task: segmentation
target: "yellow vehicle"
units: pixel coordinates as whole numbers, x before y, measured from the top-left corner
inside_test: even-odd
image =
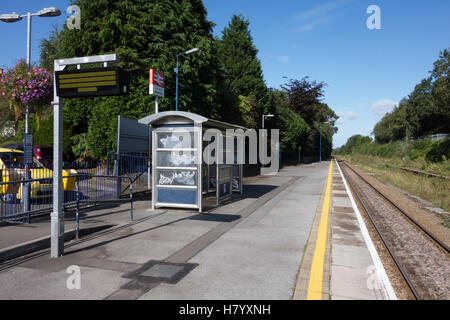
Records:
[[[0,148],[0,196],[15,195],[17,199],[22,199],[22,189],[23,183],[20,182],[25,174],[24,163],[24,152],[19,150],[4,148]],[[33,164],[30,169],[31,175],[31,179],[40,179],[31,182],[30,189],[30,198],[35,199],[53,196],[52,183],[53,171],[44,167],[39,161],[33,158]],[[64,178],[64,176],[73,175],[77,174],[76,170],[71,169],[69,170],[63,170],[63,190],[68,191],[74,190],[75,187],[76,177],[68,177]],[[18,183],[5,183],[8,182],[17,182]]]

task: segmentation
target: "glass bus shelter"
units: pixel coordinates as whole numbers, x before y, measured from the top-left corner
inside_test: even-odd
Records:
[[[197,114],[179,111],[168,111],[150,115],[139,120],[139,123],[149,125],[151,134],[150,144],[152,159],[152,209],[164,207],[198,209],[202,213],[204,199],[215,193],[215,201],[216,205],[232,197],[233,192],[243,194],[243,164],[238,164],[237,149],[237,136],[226,136],[226,129],[241,129],[245,132],[246,128],[206,118]],[[209,129],[215,129],[222,133],[223,157],[223,164],[210,163],[210,157],[216,158],[215,152],[204,152],[208,145],[215,140],[216,135],[209,141],[203,141],[204,132]],[[227,155],[232,152],[232,163],[226,163]]]

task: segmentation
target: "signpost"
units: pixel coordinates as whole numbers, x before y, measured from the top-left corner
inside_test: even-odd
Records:
[[[149,69],[149,94],[151,94],[155,95],[155,113],[158,113],[159,102],[158,98],[160,97],[164,97],[164,74],[161,73],[153,69]]]
[[[33,134],[25,133],[24,136],[24,167],[25,171],[24,180],[31,180],[31,173],[30,169],[33,163]],[[31,211],[30,190],[31,183],[28,181],[23,184],[23,212],[25,213]]]
[[[54,86],[54,99],[52,103],[54,107],[54,133],[53,176],[53,210],[51,214],[51,257],[54,258],[62,256],[64,252],[64,215],[62,205],[62,160],[63,138],[63,112],[62,99],[60,102],[60,97],[71,98],[97,96],[105,96],[123,94],[127,93],[126,78],[118,67],[108,67],[108,62],[117,62],[119,57],[115,54],[54,60],[55,79]],[[85,69],[81,70],[81,65],[103,63],[104,68]],[[76,66],[77,70],[68,71],[64,69],[68,66]]]
[[[32,165],[33,163],[33,134],[24,134],[25,145],[24,148],[24,163],[27,165]]]

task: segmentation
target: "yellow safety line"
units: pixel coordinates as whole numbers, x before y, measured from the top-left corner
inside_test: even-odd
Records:
[[[331,189],[332,167],[332,162],[330,162],[329,172],[328,177],[326,190],[321,213],[321,217],[319,225],[315,249],[314,253],[311,267],[309,283],[307,295],[307,300],[321,300],[322,296],[323,276],[324,262],[326,247],[327,230],[328,218],[330,199]]]

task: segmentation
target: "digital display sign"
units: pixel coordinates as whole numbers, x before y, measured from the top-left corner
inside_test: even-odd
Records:
[[[102,68],[96,68],[55,72],[56,78],[56,87],[58,96],[64,98],[94,97],[101,96],[113,96],[126,94],[128,90],[128,75],[119,67],[106,67]]]

